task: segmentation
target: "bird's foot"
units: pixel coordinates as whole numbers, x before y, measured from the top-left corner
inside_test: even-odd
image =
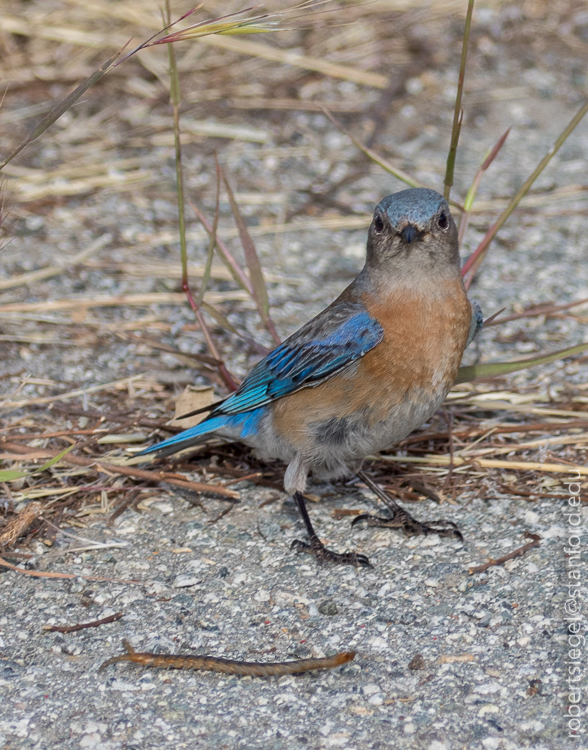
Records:
[[[373,567],[370,562],[367,556],[362,554],[353,552],[339,553],[333,551],[324,546],[318,537],[313,537],[309,543],[298,540],[292,542],[291,548],[308,553],[314,556],[318,563],[330,563],[338,565],[351,565],[357,567]]]
[[[399,528],[408,536],[437,534],[443,537],[455,537],[463,541],[463,536],[457,525],[451,521],[442,519],[428,523],[421,522],[414,518],[403,509],[399,507],[399,512],[389,517],[381,517],[369,514],[362,514],[356,517],[352,522],[352,526],[361,521],[366,521],[368,526],[372,527],[387,528]]]
[[[457,525],[451,521],[442,519],[428,523],[421,522],[414,518],[402,507],[396,501],[391,495],[378,485],[364,472],[360,471],[357,475],[377,496],[385,504],[391,515],[384,518],[367,514],[361,514],[354,519],[352,525],[361,520],[367,520],[369,526],[403,529],[406,536],[437,534],[445,537],[455,537],[463,542],[463,536]]]

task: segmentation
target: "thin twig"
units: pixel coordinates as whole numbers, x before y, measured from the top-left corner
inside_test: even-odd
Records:
[[[107,624],[120,620],[123,616],[123,612],[118,612],[114,614],[95,621],[68,626],[45,625],[41,628],[46,631],[63,633],[65,634],[79,631],[85,629],[102,626],[102,625]]]
[[[538,305],[530,309],[520,313],[515,313],[503,318],[485,321],[484,327],[497,326],[510,321],[531,317],[544,316],[549,316],[555,313],[573,308],[573,307],[588,303],[588,298],[584,298],[570,303],[559,305]]]
[[[180,480],[168,472],[160,471],[148,471],[102,461],[100,457],[90,459],[69,455],[63,458],[63,462],[79,466],[91,467],[98,471],[129,476],[158,484],[163,482],[195,491],[214,494],[233,500],[239,499],[239,492],[227,489],[223,486],[206,484],[187,480]],[[37,450],[27,446],[15,445],[4,442],[3,447],[9,450],[16,450],[28,452]],[[49,458],[59,454],[53,451],[44,451]]]
[[[73,579],[80,578],[84,580],[100,581],[107,582],[130,584],[141,584],[141,581],[132,580],[118,579],[103,577],[90,576],[79,573],[75,574],[55,573],[23,569],[8,562],[0,557],[0,566],[8,568],[16,572],[32,577],[55,579]]]
[[[526,534],[526,536],[531,538],[532,541],[497,559],[490,559],[485,563],[468,569],[469,575],[484,572],[491,567],[501,565],[508,561],[519,557],[525,554],[529,550],[538,546],[541,539],[540,535],[532,534]]]

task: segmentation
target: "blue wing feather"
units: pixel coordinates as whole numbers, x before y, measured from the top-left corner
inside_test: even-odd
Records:
[[[320,315],[280,345],[263,360],[256,365],[237,391],[226,399],[209,417],[224,414],[236,414],[255,409],[304,387],[317,384],[352,363],[378,344],[383,339],[383,328],[360,304],[347,303],[327,316]]]
[[[369,315],[364,306],[358,303],[338,300],[290,337],[255,366],[237,391],[226,399],[199,424],[142,452],[156,452],[166,455],[198,443],[216,431],[227,429],[239,432],[242,439],[255,433],[262,418],[265,405],[304,387],[315,385],[327,379],[367,353],[382,340],[384,333],[379,323]]]

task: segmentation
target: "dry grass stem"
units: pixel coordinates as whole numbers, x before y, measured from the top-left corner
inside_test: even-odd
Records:
[[[454,455],[453,465],[458,468],[463,467],[477,469],[481,468],[498,469],[504,469],[566,474],[578,474],[588,477],[588,466],[569,464],[561,464],[541,462],[506,461],[500,460],[477,458],[470,460]],[[451,456],[446,455],[416,457],[412,456],[393,456],[381,454],[371,459],[394,463],[411,463],[435,466],[451,466]]]

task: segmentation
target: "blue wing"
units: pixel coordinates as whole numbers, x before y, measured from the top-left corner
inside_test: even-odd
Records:
[[[237,414],[255,409],[307,386],[315,385],[330,377],[364,355],[378,344],[384,336],[382,327],[360,304],[346,302],[329,308],[307,324],[273,351],[253,368],[238,390],[224,401],[210,416]]]
[[[367,353],[382,340],[384,333],[379,323],[358,303],[335,301],[332,305],[300,329],[255,366],[237,391],[220,404],[199,424],[163,442],[149,448],[138,455],[155,452],[168,455],[198,443],[216,431],[230,429],[232,433],[237,432],[241,439],[254,435],[263,416],[263,407],[273,401],[307,386],[315,385],[327,379]]]

